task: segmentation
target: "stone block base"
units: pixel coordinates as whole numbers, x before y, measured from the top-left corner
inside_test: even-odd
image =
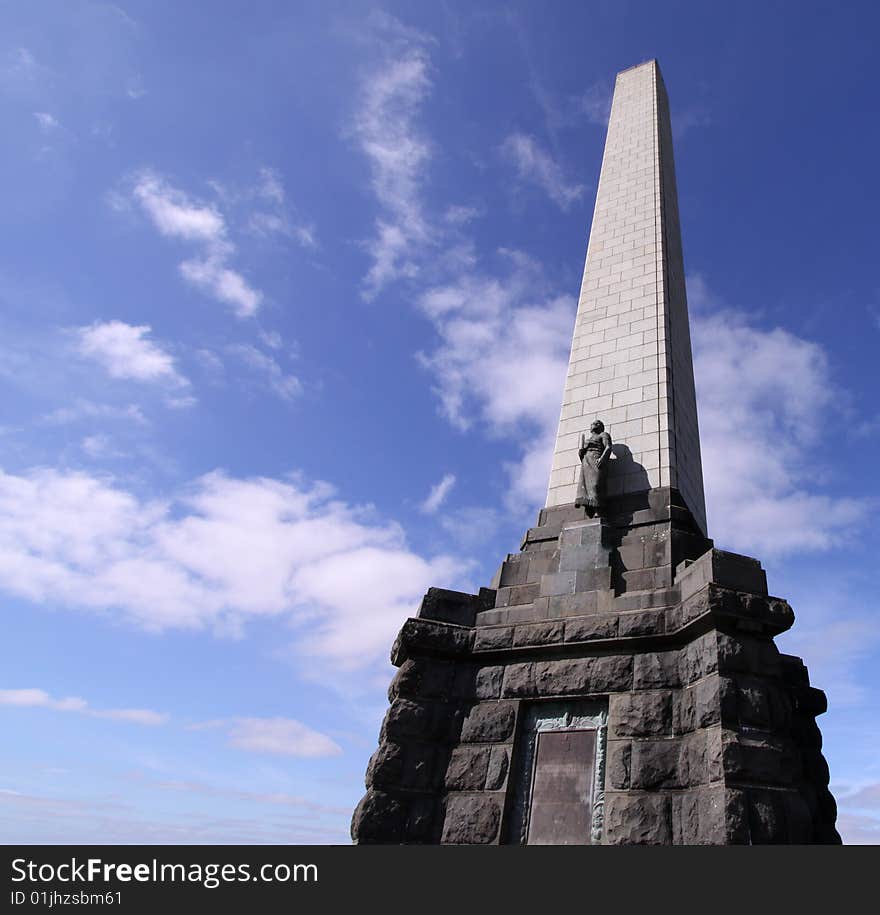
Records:
[[[525,755],[536,739],[530,721],[584,707],[601,709],[597,780],[591,797],[593,833],[580,844],[693,844],[840,843],[816,717],[825,710],[824,694],[811,687],[801,660],[778,653],[772,637],[793,625],[789,604],[767,594],[765,574],[756,560],[714,550],[677,506],[672,490],[665,508],[624,525],[586,521],[582,511],[567,506],[545,511],[525,538],[522,551],[503,562],[492,588],[473,595],[430,589],[416,618],[406,621],[391,653],[398,670],[389,690],[390,705],[366,776],[367,792],[354,814],[351,833],[357,843],[521,844],[528,811],[521,809],[532,775]]]

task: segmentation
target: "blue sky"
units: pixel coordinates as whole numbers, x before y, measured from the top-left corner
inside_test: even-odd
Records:
[[[6,633],[0,644],[0,713],[6,743],[0,767],[0,840],[39,842],[343,842],[385,707],[391,639],[429,585],[476,589],[517,544],[542,503],[615,72],[656,56],[671,98],[711,534],[719,547],[761,557],[773,592],[790,600],[799,620],[779,646],[803,656],[831,707],[820,722],[847,841],[880,841],[880,634],[873,597],[878,345],[876,31],[875,5],[784,4],[592,3],[71,3],[0,3],[0,233],[0,585]]]

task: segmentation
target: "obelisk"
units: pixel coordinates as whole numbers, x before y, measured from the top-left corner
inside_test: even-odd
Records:
[[[658,65],[653,60],[622,72],[617,76],[582,283],[546,505],[553,506],[574,502],[579,440],[596,416],[614,430],[614,440],[626,458],[607,481],[610,496],[662,487],[676,487],[702,532],[706,531],[705,503],[668,99]]]
[[[404,623],[390,657],[399,669],[389,688],[389,707],[366,776],[366,792],[352,818],[352,837],[356,843],[562,845],[840,843],[816,717],[825,710],[825,695],[811,686],[802,660],[779,652],[772,639],[795,622],[788,603],[771,595],[759,560],[715,549],[707,531],[668,102],[655,60],[619,73],[615,90],[546,504],[516,552],[504,558],[490,586],[473,594],[430,588],[414,617]]]

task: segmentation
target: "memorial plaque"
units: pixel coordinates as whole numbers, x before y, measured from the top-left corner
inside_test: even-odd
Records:
[[[592,795],[596,749],[596,730],[570,729],[538,732],[532,783],[527,838],[528,845],[591,845]]]

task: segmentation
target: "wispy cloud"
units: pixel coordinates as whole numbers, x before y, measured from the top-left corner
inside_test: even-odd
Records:
[[[606,126],[609,120],[613,91],[612,85],[604,80],[591,85],[577,100],[576,107],[587,119],[591,123],[601,126]]]
[[[426,559],[407,547],[403,531],[396,523],[377,520],[369,509],[341,502],[326,484],[307,485],[300,480],[238,479],[216,471],[197,480],[173,501],[142,501],[133,493],[96,475],[52,470],[38,470],[22,475],[0,473],[0,588],[31,601],[114,612],[133,625],[153,631],[208,628],[227,633],[238,633],[249,619],[280,616],[301,627],[295,651],[303,669],[318,678],[385,664],[387,647],[401,623],[414,610],[428,586],[457,584],[470,563],[444,555]]]
[[[102,433],[87,436],[82,439],[80,446],[85,454],[94,459],[112,459],[126,457],[126,453],[118,449],[109,435]]]
[[[692,276],[688,281],[702,450],[710,529],[715,540],[726,548],[772,556],[806,550],[823,550],[840,544],[864,518],[869,506],[862,500],[823,493],[823,481],[834,468],[826,462],[821,442],[828,433],[822,420],[840,399],[824,347],[781,328],[761,329],[750,322],[742,311],[724,307],[711,293],[702,277]]]
[[[189,383],[176,369],[173,357],[158,344],[147,338],[152,329],[147,325],[134,326],[115,319],[107,322],[99,322],[75,329],[79,354],[97,361],[112,378],[150,383],[155,382],[169,383],[179,387],[186,387]]]
[[[429,58],[422,40],[409,31],[406,35],[398,31],[393,53],[364,78],[352,131],[370,164],[372,189],[383,211],[376,223],[376,235],[366,246],[373,261],[364,281],[364,295],[371,299],[390,281],[401,276],[413,276],[419,271],[411,250],[430,239],[430,228],[423,211],[421,187],[431,155],[431,145],[417,123],[421,107],[431,87]],[[383,21],[386,28],[394,28],[394,21],[387,17]]]
[[[574,316],[574,298],[557,294],[542,280],[540,268],[515,252],[500,251],[497,271],[480,264],[473,241],[463,235],[463,228],[481,212],[476,206],[452,205],[433,215],[425,206],[423,189],[434,144],[419,124],[419,116],[431,87],[428,37],[401,31],[397,22],[390,51],[365,83],[356,133],[373,171],[373,190],[385,214],[377,224],[373,265],[364,283],[369,297],[391,280],[425,274],[432,282],[417,299],[418,308],[431,319],[440,339],[438,345],[419,354],[420,362],[432,373],[443,414],[458,428],[467,429],[479,418],[492,435],[519,436],[506,467],[511,479],[508,501],[519,510],[540,501],[544,493]],[[579,197],[584,188],[563,181],[561,170],[530,136],[518,135],[505,144],[527,178],[539,184],[563,208]]]
[[[249,752],[274,754],[307,758],[317,758],[340,755],[342,751],[341,747],[329,737],[293,719],[281,717],[271,718],[237,718],[231,722],[228,733],[230,745]]]
[[[429,494],[420,507],[422,512],[426,514],[432,514],[436,512],[444,502],[455,484],[456,478],[455,474],[448,473],[443,476],[441,480],[431,488]]]
[[[134,404],[128,404],[124,406],[119,406],[112,404],[99,403],[82,398],[78,398],[73,403],[53,410],[41,417],[40,422],[49,425],[64,425],[97,419],[126,420],[131,421],[139,425],[149,425],[140,405]]]
[[[572,296],[554,296],[548,289],[538,265],[516,252],[501,252],[501,259],[506,265],[506,273],[486,274],[473,270],[460,273],[454,281],[427,289],[419,299],[419,306],[433,322],[441,342],[433,351],[421,355],[422,364],[432,372],[444,415],[456,426],[466,430],[478,418],[491,434],[518,439],[506,465],[511,478],[509,502],[519,508],[539,503],[544,496],[576,305]]]
[[[302,391],[302,384],[296,376],[285,373],[278,361],[272,356],[251,344],[233,344],[227,348],[229,352],[251,368],[273,393],[284,400],[290,401],[296,398]]]
[[[146,709],[131,708],[127,709],[93,709],[86,700],[76,697],[54,698],[44,690],[35,688],[0,690],[0,705],[6,706],[50,709],[55,711],[70,712],[87,716],[153,726],[163,724],[168,720],[168,715]]]
[[[228,237],[228,227],[224,218],[216,206],[197,199],[170,184],[163,178],[151,170],[145,170],[135,176],[130,195],[150,219],[156,229],[164,236],[195,244],[200,248],[199,255],[180,262],[179,269],[184,279],[204,293],[232,307],[238,317],[250,317],[256,313],[263,299],[263,293],[252,286],[242,274],[229,265],[237,249]],[[125,204],[117,195],[112,198],[117,206]]]
[[[515,132],[506,138],[501,148],[504,155],[516,168],[519,179],[534,184],[543,190],[561,209],[565,210],[582,197],[585,191],[585,185],[571,183],[566,180],[560,165],[538,142],[533,136],[519,132]]]
[[[258,206],[247,216],[246,229],[256,235],[267,236],[278,235],[291,239],[303,248],[314,249],[318,247],[317,233],[314,226],[292,216],[283,183],[278,170],[267,167],[260,168],[258,183],[243,194],[237,195],[255,202]]]
[[[58,120],[50,113],[46,112],[34,112],[34,117],[42,131],[48,133],[60,127]]]

